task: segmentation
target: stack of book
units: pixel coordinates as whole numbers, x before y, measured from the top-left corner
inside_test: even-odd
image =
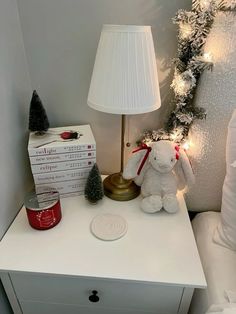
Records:
[[[28,150],[32,172],[34,179],[36,193],[38,194],[56,190],[59,192],[61,197],[65,197],[83,194],[87,178],[90,171],[96,161],[96,143],[91,129],[89,125],[84,125],[80,126],[74,126],[55,128],[51,128],[43,135],[37,135],[32,132],[29,137]],[[77,137],[65,139],[65,135],[70,134],[77,135]]]

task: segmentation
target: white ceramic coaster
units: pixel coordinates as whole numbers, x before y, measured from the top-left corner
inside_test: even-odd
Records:
[[[102,240],[108,241],[112,241],[120,238],[125,235],[126,231],[127,233],[127,227],[128,229],[127,223],[124,218],[118,215],[108,214],[102,214],[95,217],[94,218],[91,223],[90,227],[93,234],[93,235]]]

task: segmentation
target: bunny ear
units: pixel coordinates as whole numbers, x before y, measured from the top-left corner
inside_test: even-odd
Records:
[[[142,162],[143,159],[146,154],[146,150],[140,150],[135,152],[134,152],[130,158],[129,159],[125,168],[123,172],[123,178],[126,179],[132,179],[138,176],[138,171]]]
[[[177,163],[176,164],[175,171],[179,179],[179,189],[181,189],[182,190],[186,185],[189,186],[193,185],[195,181],[195,178],[193,172],[192,167],[188,158],[187,155],[184,150],[180,149],[179,154],[179,159]]]

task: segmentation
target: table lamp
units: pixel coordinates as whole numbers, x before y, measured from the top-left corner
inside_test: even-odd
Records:
[[[114,200],[123,201],[133,199],[139,195],[139,189],[132,180],[127,180],[123,179],[122,175],[124,163],[124,145],[125,123],[125,115],[130,114],[138,114],[150,112],[159,108],[161,104],[156,61],[155,53],[152,35],[150,26],[120,25],[103,25],[100,40],[98,45],[96,57],[88,95],[88,105],[92,108],[99,111],[108,113],[121,115],[121,161],[120,172],[108,176],[104,181],[104,191],[105,195]]]

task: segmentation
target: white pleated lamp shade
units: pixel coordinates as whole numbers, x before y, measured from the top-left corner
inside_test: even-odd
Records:
[[[88,105],[94,109],[99,111],[116,114],[136,114],[150,112],[159,108],[161,104],[155,53],[152,35],[150,26],[118,25],[104,25],[102,30],[95,61],[89,92],[88,97]]]

